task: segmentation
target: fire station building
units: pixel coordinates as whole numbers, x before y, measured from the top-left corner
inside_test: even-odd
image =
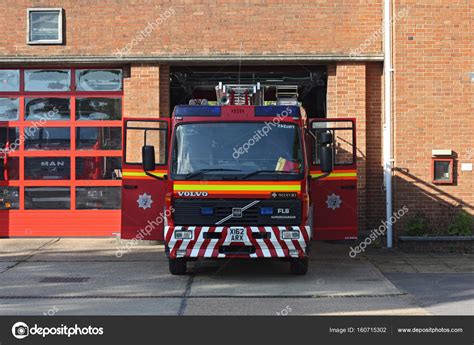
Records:
[[[219,83],[273,85],[264,96],[270,105],[282,92],[296,99],[307,118],[355,118],[357,122],[358,231],[369,231],[385,220],[386,192],[384,185],[384,129],[387,125],[384,108],[384,74],[391,73],[389,141],[391,149],[393,212],[407,206],[410,216],[421,215],[427,219],[433,232],[443,231],[461,210],[474,214],[474,178],[472,168],[474,157],[474,59],[473,30],[474,6],[472,1],[392,0],[390,4],[391,62],[393,69],[383,69],[388,60],[384,50],[384,5],[382,0],[347,1],[343,0],[259,0],[237,1],[222,0],[114,1],[2,0],[0,4],[0,150],[0,237],[35,236],[108,236],[120,232],[123,125],[123,117],[170,117],[174,106],[200,100],[216,101],[215,88]],[[395,224],[395,235],[404,234],[404,218]]]

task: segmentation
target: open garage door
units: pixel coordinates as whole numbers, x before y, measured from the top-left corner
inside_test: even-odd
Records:
[[[327,66],[317,65],[303,66],[299,65],[287,66],[179,66],[171,67],[170,74],[171,81],[170,90],[171,111],[177,105],[187,104],[204,101],[211,105],[217,103],[215,88],[220,82],[224,84],[256,85],[258,83],[262,84],[264,105],[276,105],[278,100],[295,94],[297,102],[303,109],[308,118],[326,118]]]

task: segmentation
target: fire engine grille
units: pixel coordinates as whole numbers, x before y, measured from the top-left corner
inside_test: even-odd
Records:
[[[175,199],[174,204],[175,210],[173,214],[175,225],[216,225],[216,223],[233,213],[233,209],[239,209],[255,201],[256,200],[230,200],[218,199],[214,200],[204,199]],[[301,224],[301,201],[297,199],[292,200],[261,200],[255,205],[242,212],[241,217],[232,217],[219,225],[296,225]]]

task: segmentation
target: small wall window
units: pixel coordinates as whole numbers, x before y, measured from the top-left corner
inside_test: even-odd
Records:
[[[28,10],[28,28],[27,44],[63,44],[63,12],[61,8],[33,8]]]
[[[432,158],[432,173],[433,183],[440,184],[453,184],[453,158]]]

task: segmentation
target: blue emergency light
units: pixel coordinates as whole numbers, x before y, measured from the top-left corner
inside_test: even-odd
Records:
[[[210,117],[214,116],[217,117],[221,116],[221,106],[213,106],[191,105],[181,105],[175,107],[174,114],[175,117],[196,117],[203,116]]]
[[[300,118],[300,108],[297,106],[256,106],[255,109],[255,116],[270,116],[272,117],[280,115],[284,117],[292,117],[290,118],[296,117]]]

